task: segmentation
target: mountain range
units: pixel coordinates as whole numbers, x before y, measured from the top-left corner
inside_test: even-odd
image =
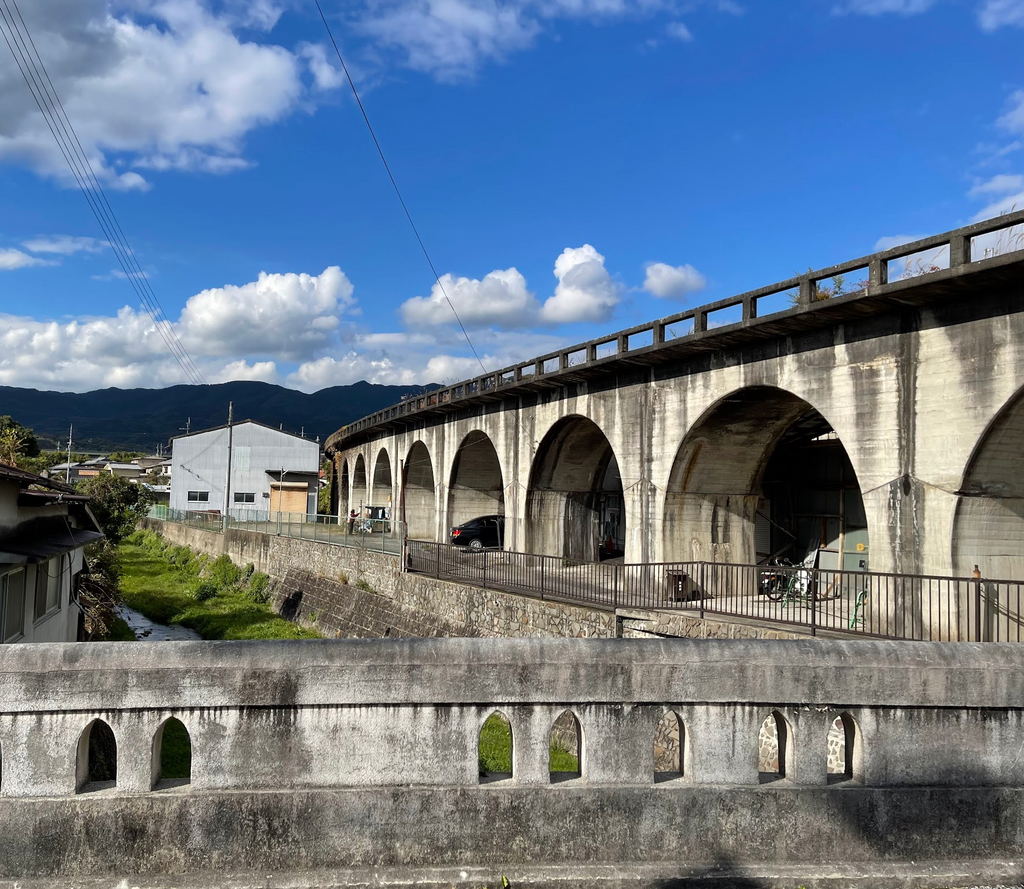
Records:
[[[345,424],[401,400],[403,396],[435,387],[375,385],[362,381],[350,385],[331,387],[309,394],[263,382],[243,381],[210,385],[181,385],[160,389],[125,389],[111,388],[82,393],[72,393],[0,386],[0,415],[10,415],[21,424],[34,430],[42,449],[66,448],[69,426],[73,426],[73,449],[77,452],[89,451],[134,450],[154,452],[159,445],[166,446],[172,436],[182,435],[187,427],[193,432],[227,423],[229,402],[233,402],[234,421],[250,419],[322,440]]]

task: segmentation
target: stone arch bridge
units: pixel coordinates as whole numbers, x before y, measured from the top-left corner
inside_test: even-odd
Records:
[[[335,505],[340,516],[354,506],[392,504],[413,539],[447,541],[449,527],[481,515],[504,514],[506,549],[582,559],[623,557],[627,563],[691,560],[752,563],[779,552],[798,557],[816,547],[823,567],[923,574],[970,574],[976,564],[986,577],[1024,578],[1024,241],[1021,212],[817,271],[411,398],[341,429],[326,442],[336,470]]]

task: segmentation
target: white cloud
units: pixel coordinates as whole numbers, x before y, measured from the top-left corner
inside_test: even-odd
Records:
[[[281,359],[300,361],[312,358],[315,352],[333,343],[340,326],[339,316],[354,304],[352,285],[341,269],[333,265],[319,275],[260,273],[257,280],[240,286],[230,285],[205,290],[187,300],[179,321],[179,334],[187,349],[202,354],[275,356]]]
[[[14,248],[6,249],[0,248],[0,271],[9,271],[21,268],[51,264],[46,261],[32,256]]]
[[[22,242],[22,246],[34,253],[70,255],[80,252],[97,253],[103,250],[107,245],[106,241],[90,237],[62,235],[38,236]]]
[[[873,16],[888,14],[897,14],[907,16],[921,13],[927,11],[937,0],[847,0],[847,2],[838,4],[832,9],[837,14],[859,14]]]
[[[1000,195],[1015,192],[1024,191],[1024,176],[1018,175],[1001,174],[993,176],[989,179],[974,186],[969,192],[969,196],[974,197],[995,194]]]
[[[359,31],[375,40],[379,48],[394,55],[400,65],[430,74],[439,80],[450,81],[472,76],[484,61],[502,61],[515,52],[530,48],[540,35],[550,31],[559,20],[579,20],[603,23],[618,19],[650,17],[659,14],[691,11],[699,7],[726,14],[739,15],[744,9],[734,0],[698,0],[683,4],[670,0],[364,0],[361,11],[355,15]],[[687,27],[676,21],[668,34],[675,39],[690,39]]]
[[[281,380],[274,361],[258,361],[250,364],[242,358],[227,364],[218,372],[209,377],[210,382],[223,382],[243,380],[256,381],[279,384]]]
[[[431,326],[455,324],[455,317],[445,297],[446,292],[466,328],[493,326],[501,328],[516,328],[527,327],[535,323],[539,306],[533,294],[528,290],[525,278],[515,267],[504,270],[491,271],[480,280],[446,274],[439,278],[444,290],[435,283],[429,297],[414,297],[403,304],[400,311],[405,325],[414,330],[423,325]]]
[[[651,263],[647,265],[643,289],[658,298],[681,299],[692,293],[702,290],[706,287],[706,278],[692,265],[673,266],[663,263]]]
[[[1009,25],[1024,27],[1024,0],[985,0],[978,12],[980,26],[986,31],[993,31],[1001,27]]]
[[[683,42],[692,42],[694,37],[690,29],[682,22],[669,22],[665,30],[668,37]]]
[[[608,320],[619,301],[620,289],[604,266],[605,257],[588,243],[578,248],[566,248],[556,261],[553,273],[558,280],[554,295],[545,302],[541,311],[541,319],[548,323],[604,322]]]
[[[329,53],[333,54],[333,47],[329,50],[321,44],[304,43],[299,46],[298,55],[305,60],[314,79],[314,86],[320,90],[328,90],[337,88],[344,84],[345,80],[344,73],[340,66],[335,64]]]
[[[927,234],[918,234],[912,235],[899,234],[895,235],[879,237],[874,246],[875,251],[884,251],[893,248],[899,247],[927,237]]]
[[[282,46],[243,40],[232,31],[234,27],[272,28],[281,9],[271,2],[230,2],[215,14],[199,0],[141,0],[109,7],[105,0],[41,0],[21,5],[25,19],[68,114],[99,177],[115,188],[144,189],[149,183],[131,167],[225,172],[246,165],[241,155],[243,137],[254,128],[280,120],[297,106],[303,90],[300,59]],[[16,66],[8,60],[0,66],[0,161],[23,164],[72,185],[71,175]]]

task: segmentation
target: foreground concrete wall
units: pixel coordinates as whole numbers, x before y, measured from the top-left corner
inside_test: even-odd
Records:
[[[785,866],[801,878],[846,865],[888,865],[886,885],[898,885],[917,861],[974,861],[975,875],[1024,855],[1024,762],[1017,756],[1024,727],[1024,650],[1020,646],[873,642],[733,642],[444,639],[407,641],[328,641],[10,646],[0,652],[0,832],[0,878],[72,879],[163,874],[173,886],[186,875],[259,872],[260,885],[285,885],[281,872],[374,867],[398,886],[409,867],[498,868],[515,882],[518,870],[551,869],[531,885],[584,884],[598,863],[626,874],[657,864],[663,876],[642,885],[668,887],[679,874],[739,865],[763,874]],[[109,724],[117,744],[117,786],[97,793],[75,793],[82,732],[97,719]],[[171,715],[187,726],[192,746],[191,784],[154,791],[154,737]],[[514,735],[512,777],[482,784],[477,762],[478,734],[485,719],[498,709],[509,718]],[[578,718],[582,740],[580,777],[553,785],[548,769],[548,743],[555,720],[567,709]],[[655,737],[666,711],[678,714],[685,739],[682,772],[672,780],[655,782]],[[781,778],[766,785],[758,771],[759,727],[770,713],[785,727]],[[831,723],[842,713],[854,727],[850,770],[830,785],[826,771]]]

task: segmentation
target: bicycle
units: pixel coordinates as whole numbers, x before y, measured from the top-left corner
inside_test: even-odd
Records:
[[[771,601],[785,600],[786,605],[793,599],[812,598],[809,592],[812,585],[811,571],[801,565],[795,565],[787,559],[778,558],[773,560],[771,569],[762,571],[759,582],[759,594],[767,596]]]

